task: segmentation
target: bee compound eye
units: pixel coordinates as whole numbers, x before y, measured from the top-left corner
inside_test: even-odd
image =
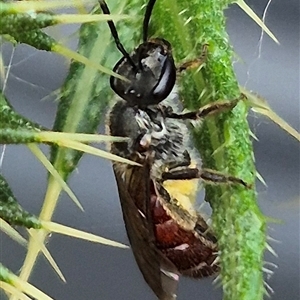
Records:
[[[164,64],[161,71],[161,75],[157,84],[153,90],[153,96],[156,98],[161,99],[161,101],[167,97],[169,95],[173,88],[176,80],[176,68],[173,60],[171,57],[167,57],[164,61]]]
[[[176,69],[168,41],[157,39],[152,42],[146,42],[140,45],[131,53],[130,58],[138,68],[133,68],[125,57],[121,58],[114,68],[113,71],[123,76],[129,80],[125,81],[112,76],[110,82],[112,89],[131,106],[136,106],[140,108],[143,108],[149,105],[155,105],[164,100],[171,92],[175,84],[176,76]]]

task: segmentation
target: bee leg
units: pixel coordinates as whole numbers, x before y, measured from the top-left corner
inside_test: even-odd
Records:
[[[201,53],[200,57],[197,58],[192,60],[187,61],[181,64],[177,67],[177,73],[180,73],[189,69],[198,68],[202,66],[205,62],[207,57],[207,50],[208,46],[209,45],[205,44],[202,49],[202,53]]]
[[[198,168],[190,168],[186,167],[188,168],[183,168],[179,170],[167,172],[163,172],[162,175],[162,179],[163,181],[168,180],[188,180],[193,179],[200,178],[200,172]]]
[[[187,150],[186,149],[183,153],[183,155],[182,160],[178,161],[172,161],[167,164],[168,170],[172,170],[177,168],[178,167],[188,167],[191,163],[191,159],[189,154]]]
[[[203,219],[201,216],[198,216],[198,219],[194,229],[199,235],[207,239],[216,244],[217,242],[217,240],[215,236],[211,231],[211,229]]]
[[[240,97],[233,100],[219,101],[213,102],[202,107],[199,110],[180,114],[175,113],[169,109],[165,108],[163,112],[164,116],[167,118],[186,120],[199,120],[209,116],[233,109],[237,104],[240,100],[244,99],[245,96],[242,93]]]
[[[241,179],[233,176],[223,174],[217,171],[209,169],[202,169],[201,172],[200,177],[205,183],[210,184],[240,184],[246,187],[247,188],[251,188],[251,186]]]
[[[168,172],[164,172],[162,175],[162,179],[163,181],[168,180],[188,180],[192,179],[201,178],[205,183],[210,184],[238,184],[242,185],[247,188],[251,188],[251,186],[241,179],[233,176],[223,174],[217,171],[209,169],[204,169],[200,170],[197,168],[186,168],[182,169]]]

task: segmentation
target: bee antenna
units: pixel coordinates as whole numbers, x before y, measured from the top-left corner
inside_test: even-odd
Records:
[[[145,15],[143,23],[143,42],[146,42],[148,38],[148,32],[149,22],[152,12],[154,5],[156,1],[157,0],[149,0],[149,1],[146,8]]]
[[[111,31],[111,33],[115,41],[116,45],[118,49],[132,66],[135,69],[137,69],[137,67],[134,63],[127,51],[125,49],[120,41],[115,25],[112,20],[108,20],[107,22]],[[110,12],[108,7],[105,1],[102,1],[100,0],[99,3],[102,10],[104,14],[106,14],[110,15]]]

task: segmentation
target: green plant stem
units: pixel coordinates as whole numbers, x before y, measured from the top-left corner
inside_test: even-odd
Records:
[[[42,243],[43,243],[45,239],[48,234],[48,232],[44,230],[39,230],[36,235],[34,241],[31,237],[28,245],[28,249],[27,254],[22,267],[19,278],[25,281],[28,280],[35,263],[38,255],[40,251],[40,248],[36,247],[36,239]],[[39,218],[44,221],[50,221],[54,212],[57,202],[52,200],[58,199],[59,195],[61,191],[61,185],[50,175],[48,183],[46,194],[41,212]],[[14,300],[14,298],[10,299]]]
[[[195,144],[200,152],[204,167],[215,169],[242,179],[251,184],[252,188],[246,189],[240,186],[206,186],[206,200],[210,202],[213,209],[213,226],[218,239],[221,269],[221,276],[225,300],[258,300],[263,298],[264,290],[262,269],[263,263],[263,255],[266,244],[266,222],[256,203],[255,181],[256,175],[253,157],[253,152],[249,128],[246,118],[248,110],[245,102],[241,101],[232,111],[205,119],[201,127],[196,127],[194,131],[195,139]],[[194,109],[217,100],[228,100],[235,99],[241,95],[231,62],[232,56],[232,51],[225,28],[224,9],[233,2],[224,0],[176,1],[161,0],[157,2],[152,20],[152,27],[157,31],[154,36],[160,36],[171,42],[177,62],[198,57],[201,53],[204,44],[208,44],[208,56],[205,65],[200,72],[192,71],[182,77],[181,84],[181,98],[185,106],[190,109]]]
[[[72,62],[68,76],[61,90],[61,95],[53,131],[95,133],[108,103],[110,90],[108,76],[99,72],[96,68],[92,68],[77,62]],[[79,47],[78,52],[88,58],[92,64],[105,63],[111,69],[121,54],[115,48],[115,44],[111,42],[111,35],[106,23],[90,23],[82,25],[79,34]],[[62,177],[66,180],[76,167],[83,153],[77,151],[53,146],[51,150],[51,161]],[[44,201],[40,215],[40,219],[44,221],[50,221],[55,210],[61,190],[61,185],[50,175],[48,181],[48,185]],[[28,280],[40,250],[36,248],[34,240],[30,239],[28,247],[28,251],[19,277],[24,280]],[[35,238],[43,243],[48,233],[41,229]],[[124,5],[118,8],[118,13],[123,13]]]
[[[24,210],[18,203],[9,186],[4,177],[0,173],[0,217],[13,226],[21,226],[29,228],[42,228],[38,218],[34,215]]]

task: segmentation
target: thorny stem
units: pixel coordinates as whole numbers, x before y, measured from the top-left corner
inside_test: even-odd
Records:
[[[177,62],[196,57],[201,53],[203,44],[208,44],[208,57],[205,67],[199,72],[190,72],[183,79],[181,83],[181,95],[184,105],[190,108],[197,108],[205,104],[218,100],[235,99],[239,94],[238,85],[233,71],[231,62],[232,52],[225,29],[224,9],[235,1],[223,0],[184,0],[178,1],[158,0],[154,8],[154,15],[150,22],[149,33],[167,39],[172,44]],[[265,247],[265,219],[257,207],[255,190],[242,187],[208,187],[206,189],[206,200],[210,202],[213,208],[214,229],[218,237],[222,271],[221,275],[224,289],[224,300],[261,300],[264,292],[262,275],[263,255]],[[247,113],[247,106],[241,101],[232,111],[205,121],[202,127],[195,130],[195,142],[201,154],[204,167],[218,170],[240,178],[249,183],[254,183],[256,174],[253,159],[253,154],[246,117]],[[38,252],[29,244],[28,253],[20,277],[24,279],[28,279]],[[65,92],[73,100],[76,94],[81,101],[85,98],[99,97],[99,86],[91,86],[89,93],[71,90],[69,85]],[[128,32],[128,26],[135,27],[132,20],[128,25],[120,27],[119,35],[127,35],[127,40],[136,45],[141,41],[141,35],[132,30]],[[50,220],[54,211],[56,202],[46,201],[42,209],[41,216],[42,220]],[[60,189],[50,177],[48,190],[45,198],[52,197],[57,200]],[[140,15],[141,2],[136,0],[129,0],[130,14]],[[83,34],[80,38],[88,44],[97,40],[101,40],[103,46],[103,35],[98,36],[94,31],[92,36]],[[72,73],[81,67],[77,66],[70,70],[69,80],[75,80],[72,84],[76,87],[83,77],[77,73],[78,78]],[[64,115],[61,120],[57,120],[57,128],[64,129]],[[78,162],[78,158],[73,159],[68,172],[72,171]],[[99,78],[95,74],[89,77],[88,82],[98,82]],[[38,234],[41,240],[45,239],[46,233],[42,231]],[[116,61],[114,55],[107,55],[106,59]],[[95,124],[97,120],[94,115],[91,119]],[[131,49],[124,41],[125,48]],[[63,175],[68,176],[64,168]],[[97,47],[99,52],[104,47]],[[94,102],[86,105],[95,105]],[[84,110],[78,113],[85,114]],[[62,112],[66,107],[61,107]],[[153,29],[158,31],[154,34]]]
[[[203,162],[203,167],[217,170],[242,179],[254,187],[249,189],[239,186],[225,186],[221,188],[216,186],[206,186],[206,200],[210,202],[213,209],[213,226],[218,239],[221,268],[221,276],[225,300],[256,300],[263,299],[264,287],[262,271],[263,263],[263,255],[266,244],[266,221],[259,209],[256,202],[255,182],[256,176],[250,132],[246,117],[248,110],[245,102],[241,102],[231,111],[205,120],[200,128],[195,128],[195,143],[200,152]],[[152,21],[152,27],[158,31],[152,35],[161,36],[171,42],[176,57],[178,62],[189,59],[198,57],[201,53],[204,44],[208,44],[208,55],[206,63],[200,72],[189,72],[181,81],[181,98],[185,106],[191,109],[199,108],[205,104],[220,100],[231,100],[237,98],[240,94],[238,84],[232,66],[232,51],[225,28],[224,8],[235,1],[224,0],[178,1],[159,0],[156,4]]]

